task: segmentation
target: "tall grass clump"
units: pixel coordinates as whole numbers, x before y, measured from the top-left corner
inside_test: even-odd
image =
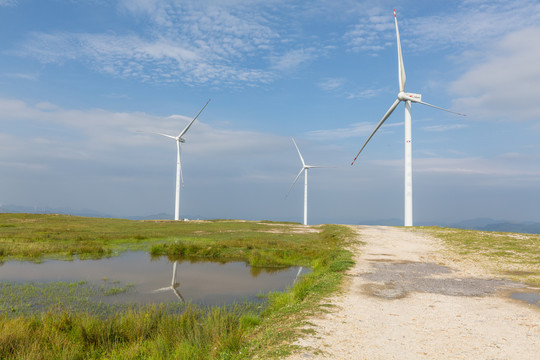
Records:
[[[157,308],[120,313],[104,319],[88,314],[48,313],[38,317],[23,317],[12,319],[0,316],[0,359],[7,359],[227,359],[238,353],[245,340],[246,330],[254,326],[237,312],[222,308],[201,309],[188,305],[183,313],[174,315]]]

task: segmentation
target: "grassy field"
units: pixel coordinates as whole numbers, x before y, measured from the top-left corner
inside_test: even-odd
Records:
[[[156,255],[187,256],[228,259],[244,259],[255,265],[309,265],[309,259],[316,257],[327,250],[327,244],[316,241],[319,237],[319,230],[306,228],[294,223],[252,222],[229,220],[179,222],[169,221],[135,221],[120,219],[86,218],[62,215],[0,214],[0,261],[11,260],[29,260],[38,262],[45,258],[65,259],[82,258],[97,258],[114,255],[127,250],[144,250]]]
[[[491,273],[506,278],[530,284],[534,286],[540,286],[540,235],[467,230],[433,227],[417,228],[442,240],[449,255],[461,261],[472,263],[485,269]]]
[[[306,227],[291,223],[230,221],[224,220],[197,222],[149,221],[86,218],[58,215],[0,214],[0,261],[22,260],[41,261],[48,258],[67,259],[112,256],[127,250],[144,250],[156,255],[205,257],[218,261],[243,260],[253,265],[276,266],[301,265],[310,267],[312,271],[283,293],[273,293],[268,296],[268,305],[262,310],[248,304],[218,308],[204,308],[188,305],[176,314],[162,307],[151,307],[119,310],[104,317],[84,311],[57,311],[31,315],[17,315],[5,307],[0,315],[0,358],[5,359],[170,359],[219,359],[280,358],[290,350],[289,344],[299,333],[297,329],[308,315],[323,308],[319,303],[322,298],[338,288],[345,270],[352,265],[352,254],[344,249],[354,236],[348,227],[333,225]],[[85,284],[63,284],[60,288],[69,293],[71,287]],[[32,287],[33,292],[42,291]]]

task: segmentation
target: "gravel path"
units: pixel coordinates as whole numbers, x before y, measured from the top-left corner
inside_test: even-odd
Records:
[[[369,226],[358,226],[359,239],[367,244],[356,248],[356,265],[350,272],[350,277],[342,293],[328,301],[333,306],[328,314],[308,320],[315,333],[295,342],[303,348],[288,359],[292,360],[311,359],[481,359],[540,359],[540,307],[511,299],[507,295],[512,292],[527,291],[540,292],[509,281],[491,279],[479,269],[468,267],[442,256],[438,240],[401,228]]]

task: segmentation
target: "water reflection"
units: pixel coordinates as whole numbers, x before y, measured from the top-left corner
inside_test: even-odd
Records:
[[[198,259],[168,259],[164,257],[152,259],[146,252],[128,252],[117,257],[95,260],[57,261],[47,260],[39,264],[28,262],[6,262],[0,269],[0,280],[15,282],[55,282],[64,281],[71,282],[84,281],[100,286],[114,284],[119,287],[129,286],[131,290],[105,297],[101,300],[110,303],[135,303],[140,304],[169,303],[183,301],[207,305],[222,305],[240,301],[260,301],[259,295],[274,291],[281,291],[294,283],[307,270],[296,267],[276,268],[252,267],[243,262],[211,262]]]
[[[185,302],[184,298],[183,298],[178,289],[178,288],[180,284],[176,281],[177,265],[178,261],[174,261],[173,268],[173,273],[172,277],[171,284],[170,286],[154,290],[154,292],[160,292],[164,291],[171,290],[180,301]]]
[[[294,283],[296,283],[297,282],[299,278],[301,273],[302,273],[303,268],[304,267],[300,266],[296,275],[295,280],[294,278]]]

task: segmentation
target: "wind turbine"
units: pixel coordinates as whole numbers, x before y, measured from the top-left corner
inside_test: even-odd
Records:
[[[173,272],[171,284],[170,286],[164,287],[153,291],[154,293],[157,292],[161,292],[169,290],[173,290],[172,291],[177,298],[183,302],[185,301],[181,294],[180,293],[177,288],[180,284],[176,281],[177,265],[177,261],[175,261],[173,265]]]
[[[210,101],[210,98],[207,102],[199,112],[190,122],[179,134],[178,136],[174,136],[161,133],[151,132],[153,134],[160,135],[165,137],[170,138],[176,141],[177,149],[177,158],[176,181],[176,186],[175,209],[175,220],[179,220],[180,194],[180,182],[182,182],[182,188],[183,186],[183,176],[181,164],[181,143],[185,143],[185,139],[182,138]]]
[[[307,199],[308,177],[308,169],[317,168],[323,168],[322,166],[318,166],[306,165],[299,149],[293,137],[292,140],[298,152],[300,159],[302,163],[302,167],[288,191],[286,197],[287,197],[290,192],[298,179],[302,173],[302,172],[306,172],[304,174],[305,178],[304,191],[304,220],[302,224],[307,225]]]
[[[405,91],[406,76],[403,62],[401,46],[396,13],[394,8],[394,16],[397,40],[399,92],[395,101],[379,122],[350,165],[353,165],[359,155],[377,131],[392,113],[402,100],[405,105],[405,172],[404,187],[405,193],[404,226],[413,226],[412,195],[412,165],[411,108],[411,104],[416,103],[423,104],[437,109],[442,110],[462,116],[466,115],[452,111],[421,101],[421,94],[409,93]]]

